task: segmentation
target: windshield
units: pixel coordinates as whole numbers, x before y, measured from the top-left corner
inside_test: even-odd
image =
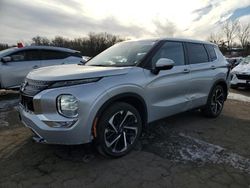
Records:
[[[11,48],[7,49],[0,51],[0,57],[4,57],[4,56],[9,54],[9,53],[14,51],[16,48]]]
[[[120,66],[135,66],[149,51],[154,45],[156,41],[131,41],[129,42],[122,42],[115,45],[109,48],[92,59],[87,62],[86,65],[91,66]]]
[[[244,64],[250,64],[250,57],[245,57],[247,58],[243,59],[241,63]]]

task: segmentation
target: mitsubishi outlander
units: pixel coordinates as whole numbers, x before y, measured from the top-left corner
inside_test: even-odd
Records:
[[[35,141],[52,144],[73,145],[94,142],[101,154],[113,157],[119,157],[125,155],[133,148],[141,133],[148,123],[182,112],[192,109],[200,109],[206,116],[214,118],[220,114],[227,96],[230,77],[229,67],[227,62],[216,45],[212,43],[194,40],[170,38],[162,39],[136,40],[122,42],[114,45],[88,61],[85,65],[68,65],[54,66],[37,69],[29,73],[21,87],[21,99],[19,109],[21,121],[35,133]]]

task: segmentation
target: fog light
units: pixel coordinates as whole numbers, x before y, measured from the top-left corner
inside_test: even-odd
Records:
[[[74,118],[78,116],[78,100],[73,95],[67,94],[63,94],[65,95],[60,95],[57,99],[57,106],[59,114],[60,114],[66,117],[70,118]]]

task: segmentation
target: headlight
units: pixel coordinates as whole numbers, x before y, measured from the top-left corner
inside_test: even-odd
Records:
[[[64,95],[60,95],[57,99],[57,106],[59,114],[60,114],[64,116],[69,118],[73,118],[78,116],[78,101],[73,95],[67,94],[62,94]]]
[[[102,78],[97,77],[99,78],[89,78],[77,80],[70,80],[62,81],[58,81],[49,86],[49,88],[63,87],[68,86],[76,85],[81,84],[85,84],[99,81]]]

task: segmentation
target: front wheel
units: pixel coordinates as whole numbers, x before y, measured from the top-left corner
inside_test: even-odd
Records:
[[[101,154],[106,155],[113,157],[120,157],[126,154],[133,148],[137,141],[141,133],[142,129],[142,123],[140,115],[136,108],[129,104],[121,102],[118,102],[113,104],[107,109],[105,111],[98,122],[97,127],[97,148]]]
[[[209,94],[206,106],[202,109],[203,113],[208,117],[212,117],[214,118],[218,116],[219,116],[223,108],[225,99],[225,92],[222,86],[221,85],[217,85],[211,90],[213,91]]]

